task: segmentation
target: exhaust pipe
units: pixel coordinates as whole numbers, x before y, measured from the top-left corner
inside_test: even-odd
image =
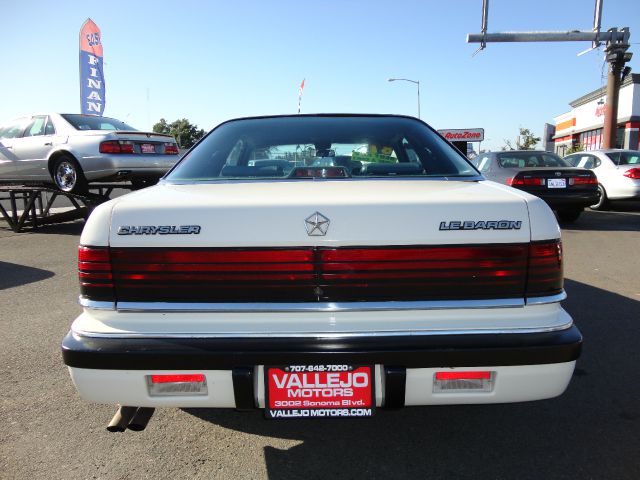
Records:
[[[124,406],[119,407],[111,421],[107,427],[108,432],[124,432],[130,422],[138,409],[138,407]]]
[[[145,429],[155,410],[155,408],[147,407],[139,407],[131,420],[128,425],[127,428],[133,431],[139,432]]]

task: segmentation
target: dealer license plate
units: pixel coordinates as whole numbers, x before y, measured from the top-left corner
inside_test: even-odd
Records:
[[[144,143],[140,145],[141,153],[146,154],[155,153],[155,145],[151,144],[144,144]]]
[[[307,418],[372,417],[375,409],[374,366],[332,365],[303,365],[265,366],[265,414],[268,419]]]
[[[558,179],[548,179],[547,182],[548,188],[566,188],[566,179],[562,178]]]

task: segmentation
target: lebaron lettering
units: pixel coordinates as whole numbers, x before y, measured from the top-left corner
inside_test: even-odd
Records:
[[[463,221],[442,221],[439,226],[439,230],[515,230],[519,230],[522,226],[522,221],[506,220],[482,220],[478,221],[468,220]]]

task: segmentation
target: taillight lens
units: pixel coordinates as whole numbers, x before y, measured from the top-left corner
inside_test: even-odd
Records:
[[[179,150],[177,144],[173,143],[165,143],[165,154],[178,154],[179,152]]]
[[[129,154],[134,153],[134,146],[132,142],[125,142],[121,141],[120,143],[121,153]]]
[[[513,178],[507,179],[506,184],[512,186],[540,186],[545,185],[545,178],[521,177],[515,177]]]
[[[529,257],[527,281],[526,296],[530,297],[554,295],[560,293],[563,288],[563,276],[562,245],[560,240],[531,243],[529,249]]]
[[[590,176],[573,177],[569,179],[569,185],[597,185],[598,183],[597,178],[593,175],[588,175]]]
[[[451,370],[447,371],[439,371],[434,374],[433,393],[488,393],[493,390],[495,381],[495,371],[468,371]]]
[[[134,147],[133,143],[128,141],[123,141],[112,140],[106,141],[100,143],[99,149],[100,153],[123,154],[130,154],[134,153]]]
[[[205,381],[205,374],[169,374],[167,375],[151,375],[151,383],[167,383],[190,382],[199,382],[201,383]]]
[[[524,295],[528,260],[528,244],[510,245],[434,246],[325,248],[203,249],[111,248],[114,281],[119,301],[238,302],[386,301],[394,301],[500,298],[516,298]]]
[[[120,153],[120,145],[118,141],[103,141],[105,142],[101,142],[99,149],[100,153]]]
[[[563,287],[562,249],[560,239],[526,244],[502,245],[327,248],[241,249],[194,249],[116,248],[80,246],[78,264],[81,293],[88,300],[115,301],[116,289],[119,301],[213,302],[411,301],[498,298],[537,297],[559,294]]]
[[[147,375],[147,383],[148,391],[150,396],[163,396],[186,395],[206,395],[208,391],[205,374],[167,374],[165,375]]]
[[[108,247],[95,247],[79,246],[78,251],[78,267],[81,295],[91,300],[108,301],[114,301],[114,290],[110,252]]]
[[[640,179],[640,168],[633,168],[628,170],[623,173],[624,176],[633,179]]]

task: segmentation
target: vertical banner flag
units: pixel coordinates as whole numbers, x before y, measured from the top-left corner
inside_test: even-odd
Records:
[[[90,114],[102,116],[105,108],[105,86],[103,68],[103,49],[101,41],[101,33],[99,28],[91,19],[87,19],[82,26],[80,32],[80,51],[79,55],[80,71],[80,88],[81,114]]]
[[[305,83],[305,79],[303,79],[300,85],[299,90],[298,109],[298,114],[300,114],[301,108],[301,100],[304,88]]]

